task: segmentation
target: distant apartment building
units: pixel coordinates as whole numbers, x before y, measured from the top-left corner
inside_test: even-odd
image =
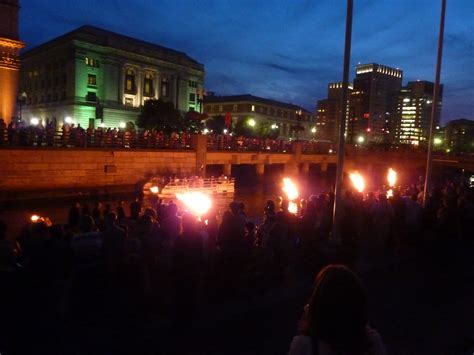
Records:
[[[399,144],[410,144],[416,146],[427,144],[429,137],[429,132],[431,119],[434,83],[427,81],[415,81],[408,82],[407,86],[402,88],[398,96],[397,111],[398,117],[396,127],[396,139]],[[435,117],[435,126],[439,126],[442,97],[442,85],[438,99],[438,106]]]
[[[314,117],[312,113],[299,106],[292,104],[246,94],[246,95],[219,96],[211,95],[204,98],[204,113],[211,117],[218,116],[229,117],[234,124],[241,120],[253,120],[257,123],[264,122],[272,125],[273,129],[279,130],[279,136],[283,138],[292,138],[309,139],[313,137],[316,132],[313,132],[314,124]],[[301,125],[302,130],[294,129]]]
[[[474,152],[474,120],[462,119],[459,119],[448,122],[445,128],[445,140],[446,138],[445,147],[449,149],[454,152]]]
[[[327,99],[319,100],[316,107],[316,138],[319,140],[329,141],[333,143],[337,142],[340,116],[341,112],[342,88],[342,82],[328,83],[328,90]],[[350,97],[353,88],[351,83],[348,87],[349,93],[348,97]],[[349,110],[347,108],[346,113],[346,130]]]
[[[204,66],[184,53],[140,40],[91,26],[84,26],[21,54],[22,65],[20,81],[20,91],[26,93],[26,98],[23,108],[23,118],[27,121],[34,117],[44,121],[49,119],[61,124],[67,117],[84,127],[93,126],[119,127],[130,121],[134,122],[144,102],[150,99],[161,99],[171,102],[181,111],[201,110],[204,75]]]
[[[395,126],[397,118],[396,103],[401,87],[403,74],[402,70],[375,63],[369,64],[356,65],[356,76],[353,82],[353,88],[350,98],[349,120],[348,123],[346,141],[350,143],[389,143],[395,141]]]

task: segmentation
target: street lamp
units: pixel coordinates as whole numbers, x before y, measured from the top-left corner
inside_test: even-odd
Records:
[[[32,117],[30,121],[31,125],[35,126],[39,124],[39,119],[35,117]]]
[[[26,92],[22,92],[19,96],[18,98],[19,110],[19,119],[21,122],[22,118],[22,106],[25,104],[27,96]]]
[[[366,139],[362,136],[359,136],[357,139],[358,143],[362,144],[365,140]]]
[[[248,125],[253,128],[254,127],[256,126],[256,121],[252,118],[250,118],[247,122]]]

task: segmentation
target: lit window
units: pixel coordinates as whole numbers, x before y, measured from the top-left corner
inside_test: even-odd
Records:
[[[88,74],[88,85],[96,86],[97,85],[96,80],[96,75],[90,74]]]
[[[85,64],[88,66],[93,67],[97,67],[98,69],[99,65],[99,61],[95,59],[88,57],[86,57],[85,60]]]
[[[251,111],[254,112],[255,112],[255,105],[251,105]]]
[[[238,105],[233,105],[233,110],[235,113],[238,109]]]
[[[153,75],[149,73],[145,75],[144,82],[144,96],[145,96],[149,97],[154,96],[153,83]]]
[[[219,112],[222,112],[223,110],[223,106],[221,105],[219,105]]]
[[[129,69],[126,70],[125,81],[125,91],[129,93],[136,93],[135,74],[135,73],[133,70]]]

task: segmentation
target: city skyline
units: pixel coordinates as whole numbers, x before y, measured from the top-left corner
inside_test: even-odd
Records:
[[[29,49],[84,24],[91,24],[185,52],[206,65],[206,89],[224,95],[249,93],[299,105],[313,111],[318,100],[325,97],[327,84],[341,80],[345,10],[345,2],[322,1],[315,4],[303,1],[289,4],[283,1],[273,2],[271,7],[267,4],[216,2],[206,2],[197,9],[190,11],[196,4],[182,0],[178,4],[164,0],[158,7],[148,0],[135,1],[130,7],[115,1],[100,2],[100,12],[90,0],[75,4],[25,0],[21,4],[20,27],[21,37]],[[437,2],[422,0],[413,4],[408,1],[359,1],[355,3],[351,71],[351,80],[355,77],[354,69],[357,64],[374,62],[399,68],[404,71],[403,85],[409,81],[422,80],[434,81],[434,73],[440,6]],[[445,88],[441,123],[461,117],[472,118],[474,90],[474,70],[471,57],[473,51],[470,36],[472,25],[467,19],[474,9],[474,4],[468,1],[448,3],[442,75],[441,80]]]

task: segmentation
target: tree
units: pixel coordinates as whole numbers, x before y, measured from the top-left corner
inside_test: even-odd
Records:
[[[232,131],[236,136],[243,136],[247,137],[254,138],[258,137],[257,127],[258,123],[253,127],[252,128],[249,124],[249,120],[240,118],[236,123],[233,128]]]
[[[202,114],[196,111],[190,110],[183,117],[181,121],[181,130],[183,131],[187,131],[195,133],[197,133],[203,129],[204,125],[203,121],[207,115]]]
[[[160,99],[158,100],[152,99],[146,101],[137,119],[136,123],[138,127],[146,129],[155,129],[162,130],[168,133],[175,131],[182,131],[183,120],[180,111],[174,107],[173,103],[164,101]]]
[[[219,115],[210,118],[206,120],[205,124],[208,129],[213,132],[217,134],[219,134],[223,133],[224,129],[226,129],[225,121],[225,117],[223,115]]]

